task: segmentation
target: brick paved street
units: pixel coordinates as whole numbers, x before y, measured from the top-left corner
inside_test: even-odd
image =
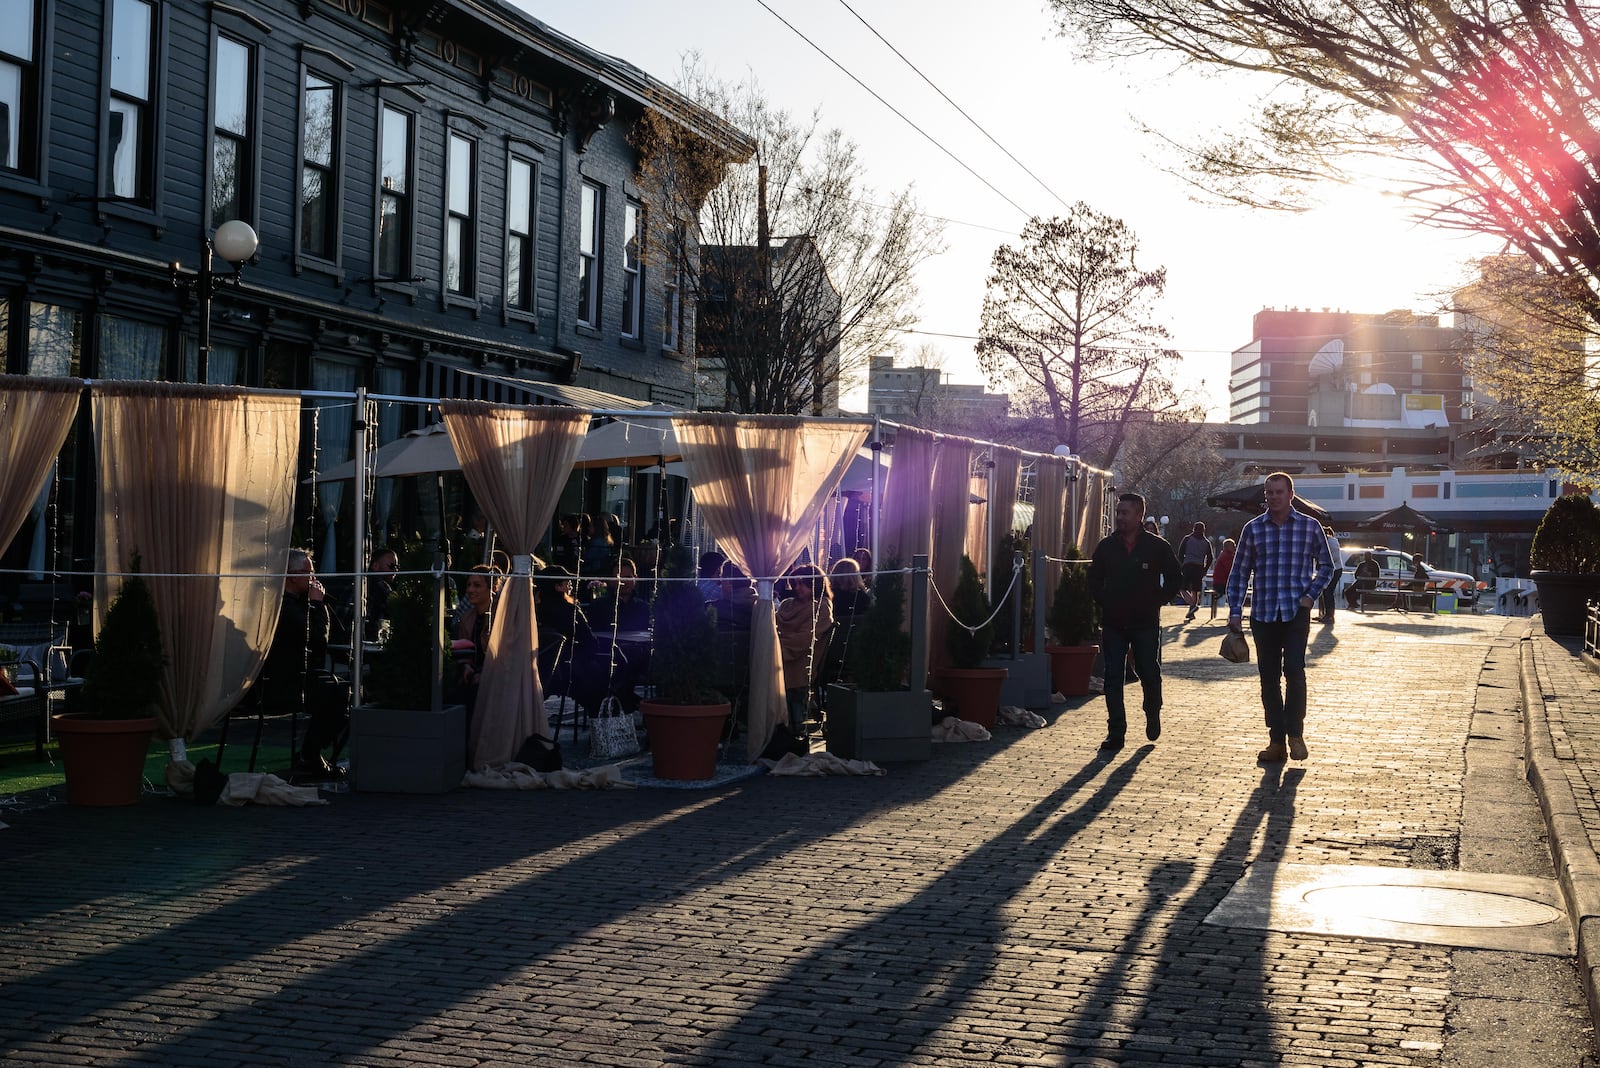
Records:
[[[1254,669],[1217,658],[1221,626],[1180,625],[1168,608],[1167,710],[1162,740],[1101,759],[1102,702],[1070,706],[1039,731],[1000,728],[991,744],[935,746],[935,759],[873,779],[756,779],[719,792],[455,793],[442,797],[341,796],[324,809],[200,809],[151,797],[128,811],[49,809],[9,816],[0,837],[0,1050],[8,1064],[747,1065],[1452,1065],[1465,1028],[1482,1049],[1501,1025],[1473,999],[1462,951],[1440,946],[1218,927],[1201,923],[1253,861],[1456,868],[1461,848],[1469,734],[1485,658],[1517,622],[1494,617],[1340,616],[1334,629],[1314,629],[1308,763],[1261,768],[1253,755],[1264,742]],[[1556,959],[1570,986],[1534,1004],[1568,1059],[1485,1059],[1474,1063],[1567,1064],[1592,1055],[1573,964]],[[1524,955],[1474,953],[1514,975]]]

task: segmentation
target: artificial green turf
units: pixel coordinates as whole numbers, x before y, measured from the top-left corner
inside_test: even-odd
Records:
[[[35,761],[32,739],[0,741],[0,798],[40,788],[64,785],[64,778],[57,746],[53,743],[46,747],[46,761]],[[164,768],[168,758],[167,743],[153,740],[146,759],[144,775],[152,784],[164,784]],[[289,747],[262,745],[256,763],[256,771],[280,772],[290,765]],[[227,773],[248,770],[251,746],[231,741],[225,752],[221,771]],[[186,751],[192,764],[207,758],[215,760],[217,745],[213,742],[189,746]]]

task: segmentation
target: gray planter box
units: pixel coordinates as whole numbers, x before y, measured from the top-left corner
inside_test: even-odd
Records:
[[[932,696],[928,690],[879,693],[865,693],[843,685],[828,685],[827,690],[827,750],[840,758],[885,762],[924,760],[931,758]]]
[[[451,705],[440,711],[395,710],[366,705],[352,709],[350,736],[350,783],[356,791],[411,793],[436,793],[459,787],[466,769],[465,706]]]
[[[1046,652],[1021,653],[1015,660],[1008,657],[984,659],[982,666],[989,668],[1006,668],[1009,674],[1001,690],[1000,705],[1036,710],[1049,708],[1053,686],[1051,658]]]

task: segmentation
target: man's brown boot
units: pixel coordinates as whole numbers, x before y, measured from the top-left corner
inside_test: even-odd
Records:
[[[1269,763],[1277,763],[1285,761],[1287,754],[1285,745],[1282,741],[1271,742],[1268,747],[1258,752],[1258,762]]]
[[[1287,739],[1290,758],[1296,761],[1305,761],[1308,757],[1308,750],[1302,736],[1291,736]]]

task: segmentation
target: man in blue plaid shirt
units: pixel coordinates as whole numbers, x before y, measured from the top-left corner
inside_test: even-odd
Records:
[[[1271,763],[1308,758],[1303,732],[1307,701],[1305,668],[1311,608],[1334,577],[1335,567],[1321,523],[1293,508],[1294,489],[1291,476],[1280,471],[1267,476],[1265,487],[1266,512],[1247,523],[1242,530],[1227,588],[1230,631],[1243,633],[1242,614],[1246,591],[1253,585],[1250,629],[1255,642],[1269,746],[1258,753],[1258,761]]]

